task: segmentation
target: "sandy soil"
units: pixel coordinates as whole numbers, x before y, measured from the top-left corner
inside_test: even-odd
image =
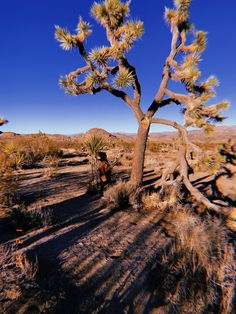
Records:
[[[53,308],[53,313],[162,313],[165,309],[160,288],[158,292],[164,274],[159,272],[158,256],[168,247],[169,239],[160,226],[160,215],[155,212],[143,214],[129,210],[117,212],[103,208],[100,204],[100,196],[86,193],[88,180],[89,165],[82,165],[74,158],[64,162],[53,178],[47,178],[43,176],[43,169],[28,170],[21,173],[22,182],[19,191],[20,198],[30,211],[40,207],[52,209],[54,222],[52,226],[33,230],[18,237],[23,241],[18,247],[18,253],[26,252],[28,257],[33,260],[37,255],[39,263],[39,269],[37,279],[38,288],[23,298],[11,309],[12,313],[47,313],[47,306]],[[211,177],[203,174],[193,178],[196,185],[209,186]],[[145,184],[153,184],[158,177],[153,171],[146,169],[145,174]],[[114,176],[127,178],[129,173],[126,169],[114,168]],[[9,239],[7,243],[14,243],[15,239]],[[40,304],[44,304],[44,310],[40,309]]]

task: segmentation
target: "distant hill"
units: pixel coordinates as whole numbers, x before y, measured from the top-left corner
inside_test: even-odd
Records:
[[[234,141],[236,141],[236,126],[217,126],[212,134],[207,135],[203,130],[194,130],[188,131],[189,139],[194,142],[223,142],[227,141],[231,138]],[[177,137],[178,133],[174,131],[175,132],[172,132],[150,133],[149,138],[150,140],[157,141],[171,140]]]
[[[5,132],[0,132],[0,138],[13,138],[20,135],[21,134],[19,134],[12,132],[9,131]]]
[[[103,137],[105,141],[116,141],[135,142],[136,133],[111,133],[101,128],[92,128],[86,132],[68,136],[59,134],[46,134],[49,138],[60,141],[65,141],[73,139],[80,141],[85,139],[94,134]],[[216,127],[215,132],[210,135],[205,134],[203,130],[193,130],[187,132],[191,141],[196,142],[225,142],[231,139],[236,143],[236,125],[231,126],[220,126]],[[171,141],[177,138],[178,134],[176,131],[171,132],[149,133],[149,140],[161,142],[166,141]],[[26,134],[22,135],[12,132],[2,132],[0,135],[0,139],[5,140],[10,140],[18,136],[27,137],[34,135],[35,134]]]
[[[96,135],[103,138],[106,141],[113,141],[117,140],[117,136],[113,134],[108,132],[105,130],[101,128],[93,128],[84,133],[85,134],[75,136],[75,138],[76,138],[84,140],[94,135]]]

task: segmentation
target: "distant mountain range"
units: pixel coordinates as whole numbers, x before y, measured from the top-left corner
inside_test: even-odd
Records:
[[[189,137],[191,141],[196,142],[224,142],[230,139],[236,142],[236,125],[231,126],[217,126],[213,134],[209,135],[205,134],[203,130],[194,130],[188,131]],[[114,141],[118,140],[122,140],[127,142],[134,141],[136,134],[134,133],[110,133],[103,129],[99,128],[93,128],[84,133],[80,133],[68,136],[59,134],[48,134],[49,138],[60,140],[74,139],[83,140],[90,136],[94,134],[98,135],[102,137],[106,140],[110,140]],[[170,141],[174,139],[179,135],[176,131],[171,132],[149,133],[149,140],[162,142],[165,141]],[[0,135],[0,139],[9,139],[14,138],[20,136],[29,136],[33,134],[22,135],[12,132],[2,132]]]

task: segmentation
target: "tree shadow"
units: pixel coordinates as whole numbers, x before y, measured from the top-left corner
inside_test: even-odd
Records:
[[[145,227],[140,228],[137,223],[141,216],[134,215],[128,224],[130,228],[114,233],[114,221],[118,227],[121,223],[122,217],[119,213],[109,213],[102,217],[96,218],[93,222],[93,229],[108,227],[109,220],[113,220],[112,227],[106,237],[105,243],[101,242],[98,251],[94,250],[94,245],[96,246],[96,239],[91,251],[87,247],[88,253],[84,247],[82,255],[76,243],[80,239],[88,240],[88,234],[92,232],[89,227],[89,223],[78,228],[51,241],[41,245],[35,251],[31,251],[31,255],[37,253],[41,270],[39,273],[38,282],[42,289],[52,289],[57,287],[55,292],[58,298],[58,303],[55,310],[55,314],[67,308],[67,313],[144,313],[145,307],[152,308],[153,283],[149,280],[153,275],[153,264],[156,264],[157,257],[167,239],[157,230],[160,230],[160,223],[162,218],[158,215],[151,224],[146,222]],[[113,247],[129,236],[131,225],[133,231],[135,231],[132,241],[126,241],[119,255],[114,255]],[[71,251],[65,263],[69,263],[69,267],[65,269],[59,256],[65,247]],[[50,259],[54,258],[53,263],[48,260],[50,256],[50,249],[53,249],[53,255]],[[64,295],[63,300],[59,298],[59,292],[63,291]],[[59,246],[55,242],[65,243]],[[151,238],[153,242],[147,246]],[[45,270],[47,274],[47,279],[45,279]],[[142,217],[143,223],[146,219]],[[78,257],[71,260],[72,257]],[[91,241],[88,245],[92,245]],[[45,261],[45,254],[47,257]]]
[[[236,207],[236,200],[233,200],[229,197],[228,196],[221,193],[218,187],[217,182],[222,177],[230,179],[232,177],[232,173],[225,167],[223,167],[222,171],[214,176],[213,178],[207,181],[204,180],[211,177],[212,176],[204,176],[194,181],[193,181],[195,186],[198,185],[199,190],[208,195],[208,197],[212,202],[220,201],[222,207],[227,207],[229,206]],[[221,203],[224,202],[225,204]]]

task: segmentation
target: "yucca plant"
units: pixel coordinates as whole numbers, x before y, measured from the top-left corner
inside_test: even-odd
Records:
[[[91,160],[91,164],[92,180],[92,184],[96,187],[99,183],[98,169],[97,158],[99,151],[100,151],[104,148],[105,144],[104,139],[101,137],[97,135],[94,134],[90,136],[84,141],[84,144],[90,156]]]

